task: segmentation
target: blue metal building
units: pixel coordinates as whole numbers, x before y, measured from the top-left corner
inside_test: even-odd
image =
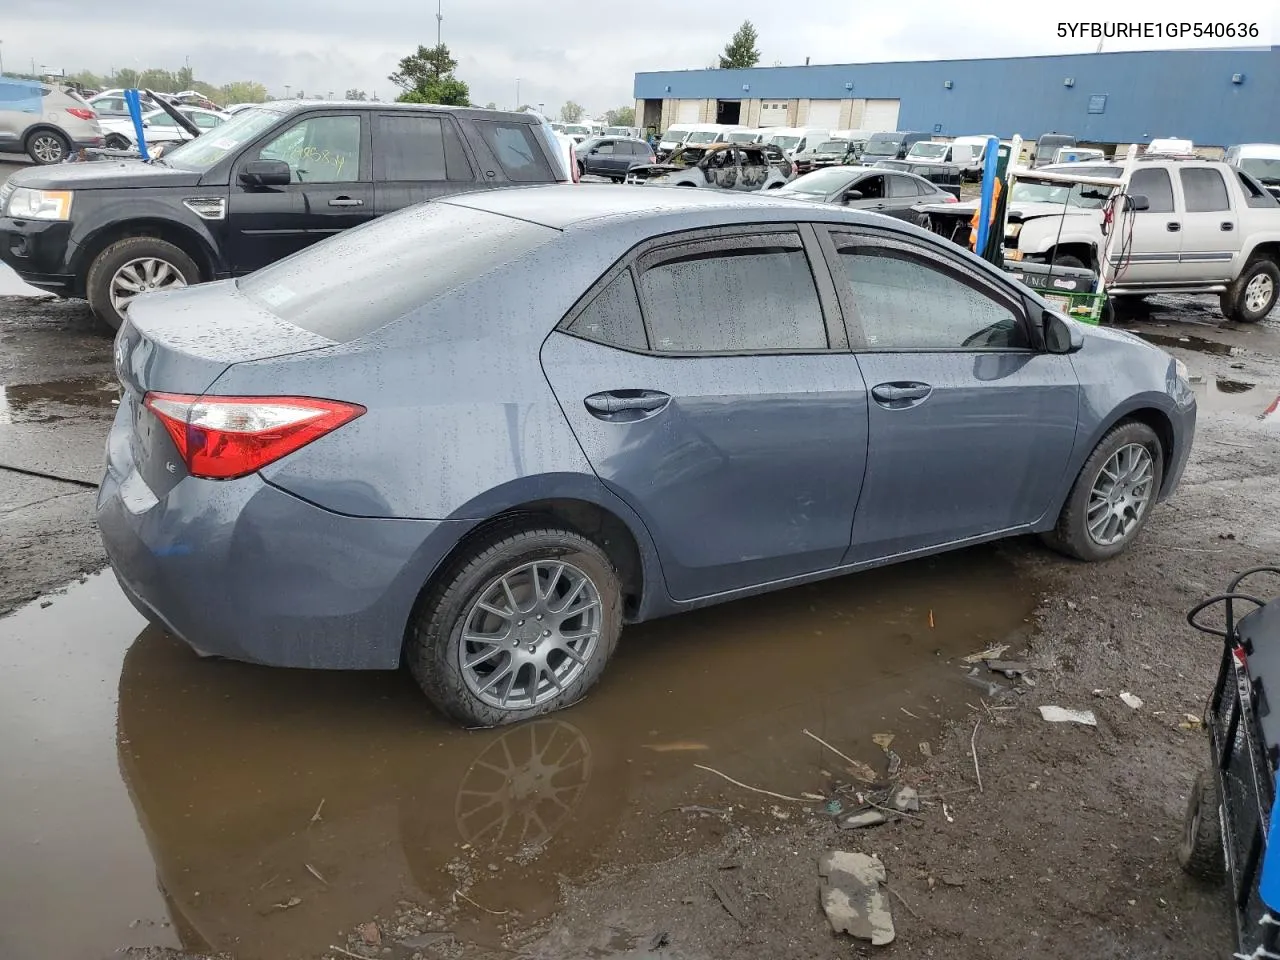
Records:
[[[647,72],[636,74],[634,87],[638,122],[663,129],[677,122],[719,122],[758,126],[808,126],[933,132],[945,136],[986,133],[1033,138],[1050,131],[1073,134],[1082,142],[1141,143],[1156,137],[1182,137],[1201,145],[1225,146],[1242,142],[1280,142],[1280,46],[1267,48],[1143,51],[1037,57]]]

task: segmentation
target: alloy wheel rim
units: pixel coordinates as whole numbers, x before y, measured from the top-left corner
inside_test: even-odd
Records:
[[[1145,514],[1151,500],[1154,477],[1154,465],[1150,452],[1143,444],[1130,443],[1115,451],[1104,464],[1095,479],[1090,492],[1086,516],[1086,524],[1090,538],[1099,546],[1110,546],[1123,542],[1132,534]]]
[[[600,593],[591,578],[576,566],[559,560],[538,560],[518,566],[491,580],[479,593],[463,620],[458,664],[469,691],[488,706],[504,710],[524,710],[540,705],[559,695],[583,673],[597,647],[602,623]]]
[[[47,134],[38,136],[33,142],[32,150],[38,159],[46,163],[57,162],[62,156],[63,152],[62,143],[55,137]]]
[[[121,266],[112,277],[109,290],[111,303],[114,309],[123,316],[131,301],[141,294],[161,290],[179,289],[187,285],[185,277],[173,264],[159,258],[145,257],[129,261]]]
[[[1250,312],[1259,313],[1268,305],[1274,293],[1274,283],[1271,277],[1265,274],[1259,274],[1251,279],[1245,288],[1245,306]]]

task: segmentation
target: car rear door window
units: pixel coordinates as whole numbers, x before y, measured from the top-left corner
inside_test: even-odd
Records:
[[[700,353],[798,351],[828,349],[828,339],[810,265],[797,233],[759,234],[692,243],[661,250],[642,258],[642,273],[639,282],[652,349],[659,352]]]
[[[375,130],[374,157],[374,178],[383,181],[442,181],[448,179],[442,119],[438,117],[406,114],[402,115],[384,115],[378,115]]]
[[[1021,348],[1028,345],[1014,308],[979,282],[961,274],[933,256],[904,245],[889,244],[859,237],[835,236],[839,267],[849,286],[854,314],[861,327],[868,350],[939,350]]]
[[[1210,168],[1184,168],[1179,171],[1184,195],[1187,213],[1211,212],[1226,211],[1230,209],[1225,182],[1217,170]]]
[[[538,142],[530,124],[512,121],[482,121],[474,121],[485,143],[492,152],[508,180],[515,182],[549,182],[555,179],[543,150]]]
[[[569,333],[606,345],[631,350],[645,350],[648,345],[639,301],[631,271],[626,269],[600,291],[587,307],[574,320],[568,328]]]
[[[615,145],[613,141],[601,141],[595,148],[596,152],[601,155],[611,155],[615,153]]]
[[[1171,180],[1166,170],[1159,168],[1141,168],[1133,174],[1128,191],[1130,196],[1146,196],[1149,202],[1149,206],[1146,212],[1157,213],[1166,213],[1174,211],[1174,204]]]
[[[291,126],[260,149],[256,158],[285,161],[289,166],[292,182],[322,183],[359,181],[361,165],[361,118],[357,115],[311,116]]]
[[[914,180],[906,176],[898,175],[889,175],[889,197],[894,198],[913,198],[918,197],[920,193]]]

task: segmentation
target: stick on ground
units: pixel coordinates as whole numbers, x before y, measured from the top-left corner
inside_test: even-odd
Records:
[[[984,792],[976,749],[976,735],[982,721],[980,717],[975,725],[971,739],[971,750],[979,792]]]
[[[697,768],[712,773],[737,786],[752,792],[783,800],[804,803],[809,803],[808,799],[785,795],[759,788],[740,782],[713,768],[700,764],[693,764]]]

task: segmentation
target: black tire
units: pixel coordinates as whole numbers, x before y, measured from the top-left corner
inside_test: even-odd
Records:
[[[1203,768],[1197,775],[1189,794],[1182,835],[1177,850],[1178,860],[1184,871],[1193,877],[1206,882],[1219,883],[1225,878],[1225,861],[1220,818],[1220,802],[1217,779],[1212,768]]]
[[[131,261],[140,258],[163,260],[175,269],[187,285],[201,282],[203,278],[195,261],[179,247],[155,237],[126,237],[111,244],[99,253],[90,266],[86,281],[86,295],[95,316],[112,329],[118,331],[125,318],[111,303],[110,284],[117,271]]]
[[[624,182],[624,177],[613,176],[610,178],[612,183],[616,184],[620,184]]]
[[[68,139],[58,131],[47,129],[39,129],[29,133],[24,142],[24,150],[32,161],[39,165],[50,165],[63,162],[69,157],[71,147]]]
[[[1136,538],[1148,521],[1163,481],[1163,452],[1161,442],[1153,430],[1145,424],[1135,421],[1125,421],[1115,426],[1103,436],[1083,466],[1065,502],[1054,530],[1042,536],[1050,548],[1081,561],[1094,562],[1110,559],[1125,550]],[[1091,537],[1086,520],[1090,493],[1107,460],[1121,448],[1132,443],[1142,444],[1151,456],[1153,472],[1150,496],[1137,522],[1121,541],[1108,545],[1100,544]]]
[[[117,133],[112,133],[107,135],[103,145],[109,149],[120,150],[126,150],[130,148],[130,141],[122,135]]]
[[[579,177],[586,176],[586,169],[584,163],[578,160],[577,165],[578,169]]]
[[[619,576],[608,556],[596,543],[571,530],[534,518],[523,518],[494,527],[471,545],[464,555],[452,564],[420,601],[410,624],[406,645],[406,661],[411,672],[431,702],[445,714],[466,725],[489,727],[518,722],[564,708],[580,700],[600,677],[617,644],[622,624],[622,596]],[[589,578],[600,598],[599,636],[581,672],[553,697],[531,707],[506,709],[487,703],[469,688],[462,669],[463,633],[469,609],[502,574],[534,561],[558,559],[573,565]]]
[[[1241,274],[1220,297],[1221,312],[1226,319],[1237,322],[1250,323],[1262,320],[1271,312],[1280,296],[1280,266],[1272,259],[1265,257],[1256,257],[1247,264]],[[1251,284],[1265,282],[1264,278],[1270,280],[1270,295],[1251,309],[1247,303],[1248,291]]]
[[[697,184],[690,182],[682,182],[677,184],[678,187],[696,188]]]

